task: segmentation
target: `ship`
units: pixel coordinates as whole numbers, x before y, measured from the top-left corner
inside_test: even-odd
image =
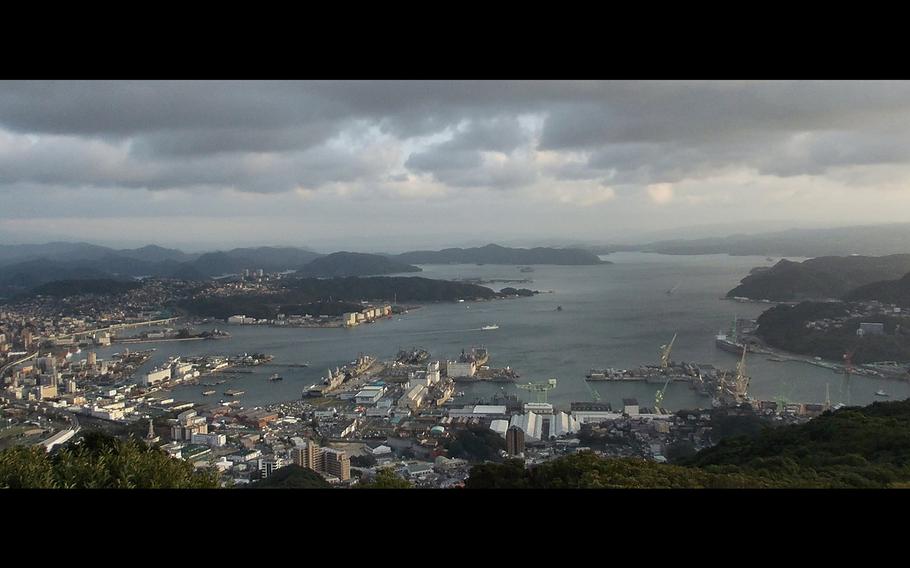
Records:
[[[884,397],[889,397],[890,395],[881,389],[875,392],[876,397],[877,396]]]
[[[672,288],[667,290],[667,295],[672,295],[680,285],[680,283],[675,284]]]
[[[519,271],[523,273],[529,273],[534,272],[534,268],[530,266],[519,267]]]
[[[486,330],[484,331],[491,330],[496,330],[500,328],[497,324],[493,324],[491,325],[485,325],[481,327],[481,330]]]
[[[214,390],[205,390],[207,391],[203,391],[202,394],[204,396],[208,396],[216,393],[216,391]]]
[[[557,305],[556,311],[562,311],[562,309],[563,309],[561,305],[559,305],[558,307]]]
[[[414,348],[409,351],[405,350],[400,350],[397,355],[396,361],[403,364],[417,365],[425,362],[429,359],[430,354],[427,350],[420,348]]]
[[[226,391],[222,394],[229,396],[239,396],[245,393],[245,391],[241,390],[234,389],[230,389]]]
[[[273,381],[281,381],[284,379],[277,373],[273,373],[269,379],[269,381],[275,382]]]
[[[487,349],[482,347],[475,347],[467,354],[463,349],[459,358],[460,362],[467,363],[473,361],[476,367],[480,367],[486,364],[489,359],[489,353]]]

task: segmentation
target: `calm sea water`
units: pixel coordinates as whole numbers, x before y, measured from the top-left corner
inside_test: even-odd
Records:
[[[724,255],[675,256],[639,253],[617,253],[604,257],[615,264],[595,266],[536,266],[533,273],[520,273],[517,266],[427,265],[421,276],[433,278],[533,279],[531,284],[492,284],[496,291],[506,286],[526,287],[546,292],[533,297],[499,301],[431,304],[392,319],[350,329],[287,329],[253,326],[228,326],[233,337],[227,340],[141,344],[131,348],[158,348],[147,368],[173,355],[224,354],[263,352],[274,355],[277,364],[310,362],[308,369],[264,366],[247,375],[224,375],[228,382],[215,387],[219,394],[202,397],[203,386],[174,387],[173,396],[179,400],[208,401],[224,398],[220,393],[230,387],[247,391],[239,398],[246,407],[299,398],[302,390],[320,379],[328,367],[342,366],[362,352],[384,359],[393,358],[400,348],[423,347],[435,358],[452,358],[471,346],[484,346],[491,351],[490,366],[511,366],[521,374],[520,382],[538,382],[556,376],[559,386],[549,393],[549,401],[566,408],[571,401],[592,400],[591,388],[596,389],[602,399],[620,407],[623,398],[636,397],[642,405],[650,406],[660,385],[640,383],[587,383],[583,376],[592,367],[629,368],[658,361],[658,348],[678,333],[671,359],[701,362],[732,369],[738,357],[715,348],[714,335],[730,326],[733,317],[754,318],[770,306],[727,301],[722,297],[754,267],[772,264],[763,257],[732,257]],[[747,360],[752,396],[763,399],[785,398],[801,402],[824,402],[827,385],[832,402],[864,404],[883,399],[873,394],[883,388],[894,400],[910,396],[908,382],[854,376],[848,386],[841,375],[803,363],[767,361],[766,356],[750,354]],[[696,394],[684,384],[670,384],[663,403],[670,410],[710,406],[710,401]],[[467,403],[504,391],[532,401],[533,395],[508,384],[490,383],[458,386],[467,393],[461,400]],[[100,357],[122,349],[123,345],[99,350]],[[269,382],[266,378],[278,371],[285,381]],[[481,331],[481,325],[498,324],[499,330]],[[676,285],[673,295],[665,293]]]

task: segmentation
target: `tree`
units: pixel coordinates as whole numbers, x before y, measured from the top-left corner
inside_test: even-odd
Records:
[[[374,478],[371,482],[363,483],[357,486],[361,488],[376,489],[405,489],[412,488],[411,483],[397,475],[391,468],[381,468],[376,474]]]
[[[88,432],[83,437],[80,444],[65,448],[52,455],[48,454],[41,448],[14,448],[0,452],[0,487],[13,488],[218,488],[218,475],[212,471],[195,471],[190,463],[172,458],[160,449],[149,447],[144,443],[134,438],[124,441],[96,432]]]

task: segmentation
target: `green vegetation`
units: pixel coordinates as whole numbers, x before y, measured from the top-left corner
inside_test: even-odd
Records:
[[[470,489],[583,489],[616,488],[744,488],[767,486],[762,480],[735,473],[708,473],[699,469],[656,463],[634,458],[612,459],[603,459],[590,452],[580,452],[527,469],[521,460],[511,459],[502,464],[484,464],[473,467],[464,487]]]
[[[896,280],[888,280],[874,283],[858,287],[846,295],[845,299],[849,301],[876,300],[885,303],[903,306],[910,306],[910,272],[900,279]]]
[[[841,360],[845,352],[854,351],[853,361],[858,364],[880,361],[910,361],[910,322],[905,318],[890,316],[875,317],[872,321],[884,323],[885,335],[868,335],[861,337],[855,335],[860,323],[869,318],[847,318],[841,327],[830,326],[824,330],[806,328],[807,322],[831,318],[842,318],[850,313],[851,305],[847,303],[803,302],[795,306],[776,306],[762,313],[758,319],[759,327],[757,333],[769,345],[792,352],[811,355],[833,360]]]
[[[372,481],[359,484],[355,487],[369,489],[407,489],[412,488],[411,483],[399,476],[390,468],[382,468],[376,474]]]
[[[421,272],[420,268],[381,255],[346,252],[337,252],[313,260],[298,270],[297,275],[305,277],[336,277],[359,276],[401,273],[410,272]]]
[[[520,460],[509,460],[501,464],[487,463],[473,467],[466,488],[881,488],[910,486],[910,399],[906,401],[877,403],[863,408],[852,407],[826,413],[804,424],[765,428],[757,424],[741,422],[734,428],[745,429],[750,435],[726,437],[717,445],[687,457],[680,455],[676,464],[661,464],[635,459],[603,459],[590,452],[582,452],[526,469]],[[686,448],[679,447],[679,454],[686,454]]]
[[[32,290],[32,295],[39,295],[61,297],[68,297],[86,294],[105,295],[114,295],[123,293],[141,287],[140,282],[122,281],[107,279],[87,279],[83,280],[59,280],[40,285]]]
[[[498,434],[488,428],[476,427],[455,432],[453,436],[446,444],[449,457],[466,459],[473,462],[490,461],[501,461],[500,451],[506,449],[505,440]]]
[[[287,489],[328,489],[332,487],[323,477],[314,471],[295,464],[290,465],[277,469],[267,478],[250,484],[247,488],[266,489],[276,488]]]
[[[276,294],[255,294],[185,300],[177,305],[192,314],[205,317],[226,318],[236,314],[243,314],[258,318],[273,318],[279,313],[301,313],[289,310],[309,305],[315,312],[302,312],[312,314],[339,315],[350,308],[363,308],[358,304],[362,300],[378,300],[391,301],[397,297],[398,302],[429,301],[454,301],[458,299],[492,299],[498,295],[493,290],[478,285],[415,277],[348,277],[326,279],[308,278],[287,280],[283,291]]]
[[[145,443],[136,439],[122,440],[95,432],[89,432],[83,435],[80,444],[67,447],[53,454],[47,454],[42,447],[16,447],[0,452],[0,488],[218,488],[218,476],[211,472],[196,472],[190,463],[172,458],[160,449],[148,447]]]
[[[742,280],[741,284],[727,293],[727,297],[741,297],[779,301],[840,298],[859,287],[883,280],[896,279],[910,272],[910,253],[878,257],[858,256],[813,258],[800,263],[782,260],[769,269],[751,273]]]

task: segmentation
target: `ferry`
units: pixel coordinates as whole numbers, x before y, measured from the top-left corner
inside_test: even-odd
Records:
[[[491,325],[486,325],[481,327],[481,330],[495,330],[499,329],[499,326],[495,324]]]

